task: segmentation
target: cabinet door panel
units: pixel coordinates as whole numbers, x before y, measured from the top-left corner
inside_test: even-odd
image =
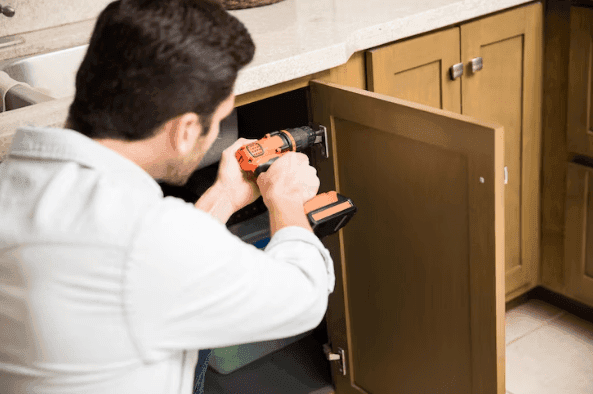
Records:
[[[467,316],[469,308],[468,201],[468,158],[460,153],[334,117],[338,160],[357,157],[362,152],[372,152],[373,158],[357,165],[340,166],[340,191],[354,200],[360,211],[356,224],[343,233],[346,260],[353,263],[348,268],[348,292],[357,295],[349,304],[352,333],[352,353],[356,384],[369,393],[388,393],[394,383],[384,378],[396,371],[403,376],[416,376],[423,368],[431,372],[423,377],[423,391],[436,393],[445,381],[456,380],[455,392],[471,392],[471,368],[469,363],[451,361],[470,360],[470,326]],[[397,388],[406,394],[419,389],[416,379],[403,379],[397,382]],[[366,178],[382,190],[374,189],[364,181],[357,181]],[[381,150],[375,145],[382,141]],[[407,248],[400,248],[403,241]]]
[[[567,185],[565,227],[565,260],[568,295],[593,306],[593,193],[591,189],[593,185],[593,169],[569,162],[567,169]]]
[[[467,24],[461,26],[461,54],[467,68],[462,80],[462,114],[503,124],[505,132],[505,164],[508,169],[508,183],[505,188],[506,239],[505,243],[506,289],[508,294],[522,288],[526,291],[537,284],[539,261],[539,187],[541,116],[541,4],[533,4]],[[471,59],[482,57],[483,69],[472,73]]]
[[[446,30],[367,51],[367,85],[369,90],[379,93],[459,113],[461,112],[461,102],[460,97],[461,91],[460,79],[452,80],[449,76],[449,68],[459,62],[459,27]]]
[[[569,62],[567,122],[567,143],[569,151],[593,157],[593,73],[593,9],[577,7],[571,7],[570,18],[570,39]]]
[[[343,377],[334,366],[334,380],[338,394],[362,393],[423,392],[456,393],[504,393],[504,213],[503,128],[449,112],[361,90],[316,82],[311,84],[311,99],[314,121],[327,125],[333,159],[317,165],[322,183],[351,198],[359,209],[356,217],[328,243],[336,262],[337,287],[330,300],[327,322],[333,350],[345,349],[348,373]]]

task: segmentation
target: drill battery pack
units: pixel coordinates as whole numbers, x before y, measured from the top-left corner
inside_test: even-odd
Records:
[[[336,232],[346,225],[353,216],[357,212],[357,208],[350,199],[334,191],[330,192],[322,193],[307,202],[304,207],[306,215],[315,234],[321,239]]]

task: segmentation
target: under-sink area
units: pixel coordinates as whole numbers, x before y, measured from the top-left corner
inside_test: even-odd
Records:
[[[3,76],[4,84],[8,86],[12,85],[17,81],[25,84],[17,84],[8,89],[5,96],[5,103],[7,111],[61,98],[73,97],[75,93],[75,78],[79,67],[86,53],[88,45],[84,45],[42,54],[12,59],[0,62],[0,71],[8,74]]]

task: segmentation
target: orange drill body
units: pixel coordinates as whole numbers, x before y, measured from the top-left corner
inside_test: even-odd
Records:
[[[288,129],[266,134],[262,139],[242,147],[235,154],[242,170],[253,173],[257,176],[268,169],[272,163],[284,154],[291,151],[297,152],[317,144],[321,144],[326,158],[328,157],[326,132],[324,126],[315,131],[312,127],[300,127],[302,128]],[[305,204],[305,212],[314,231],[319,238],[334,233],[344,226],[358,210],[351,200],[333,191],[317,195]]]
[[[261,139],[245,146],[239,149],[236,153],[236,157],[241,167],[245,171],[258,174],[265,171],[262,167],[269,163],[268,167],[274,161],[288,151],[295,151],[295,144],[291,147],[286,144],[284,138],[279,134],[267,134]],[[284,130],[280,132],[285,135],[289,134]]]

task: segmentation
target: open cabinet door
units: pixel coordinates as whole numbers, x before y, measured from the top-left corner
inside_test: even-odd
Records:
[[[331,159],[317,164],[323,192],[334,188],[357,204],[358,213],[343,230],[325,241],[335,260],[337,285],[330,299],[327,320],[333,354],[344,350],[345,369],[340,370],[340,361],[333,362],[332,372],[337,394],[363,393],[384,394],[401,393],[504,394],[505,349],[504,330],[504,216],[503,127],[438,109],[353,88],[315,81],[310,84],[313,120],[327,127]]]

